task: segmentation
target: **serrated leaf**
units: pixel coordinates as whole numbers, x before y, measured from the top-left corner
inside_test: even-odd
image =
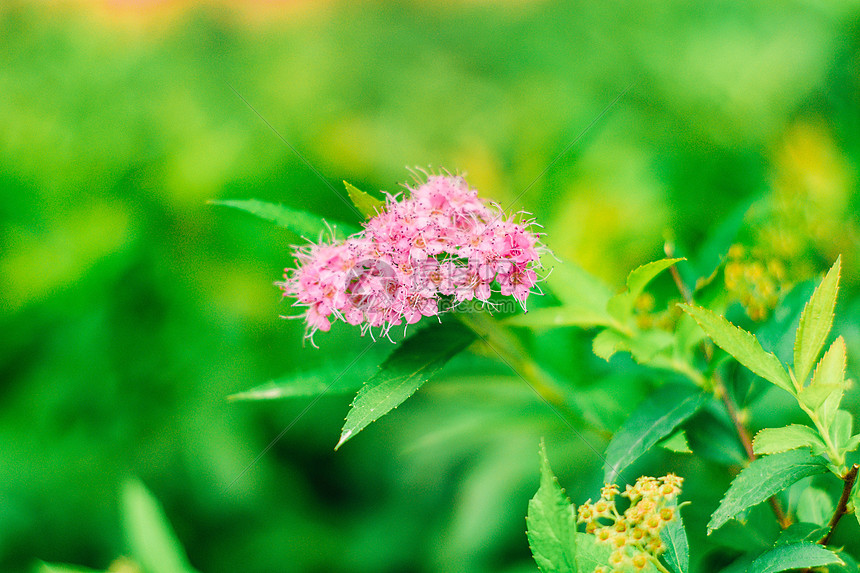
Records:
[[[701,408],[708,397],[699,390],[691,386],[672,384],[661,388],[641,403],[622,426],[615,434],[607,447],[605,459],[607,466],[603,480],[609,483],[614,482],[619,473]]]
[[[139,480],[130,480],[125,483],[122,494],[123,508],[123,526],[132,556],[147,573],[189,573],[193,571],[187,560],[186,556],[159,503]]]
[[[360,190],[348,182],[343,181],[349,197],[352,202],[361,214],[368,218],[374,217],[385,208],[385,202],[372,196],[369,194]]]
[[[837,296],[841,267],[841,255],[828,272],[809,300],[802,313],[796,335],[794,349],[794,370],[798,383],[803,385],[824,345],[831,328]]]
[[[830,529],[827,527],[822,527],[814,523],[805,522],[801,522],[792,524],[780,533],[774,545],[787,545],[802,542],[810,542],[815,543],[822,539]]]
[[[610,545],[606,544],[598,543],[595,536],[578,532],[575,534],[576,544],[576,563],[578,567],[578,571],[584,573],[591,573],[599,566],[607,566],[612,549]]]
[[[734,325],[721,316],[709,310],[703,308],[685,304],[680,304],[681,308],[693,317],[715,344],[727,352],[752,372],[791,393],[795,393],[791,379],[779,360],[774,354],[765,351],[758,342],[754,335]]]
[[[623,348],[618,348],[629,351],[636,362],[645,365],[651,365],[657,367],[663,367],[663,363],[659,361],[667,356],[664,351],[672,349],[675,341],[674,336],[670,333],[661,329],[656,328],[651,330],[638,331],[631,337]]]
[[[794,544],[777,546],[767,551],[755,559],[747,570],[747,573],[776,573],[787,570],[816,567],[834,564],[843,564],[842,560],[833,552],[820,545],[804,542]]]
[[[612,318],[604,311],[594,308],[589,308],[577,305],[573,306],[550,307],[533,310],[525,314],[517,315],[505,320],[507,325],[537,329],[546,329],[573,326],[584,328],[599,326],[607,326],[613,323]]]
[[[667,523],[660,533],[662,541],[665,544],[666,550],[663,556],[665,561],[675,573],[687,573],[689,566],[689,547],[685,528],[677,502],[676,500],[672,504],[675,510],[675,519]]]
[[[693,453],[689,446],[686,436],[685,430],[680,430],[658,444],[665,449],[678,453],[689,454]]]
[[[614,296],[608,301],[608,310],[611,315],[621,322],[626,322],[629,317],[636,300],[646,287],[656,276],[676,263],[686,259],[681,258],[663,259],[645,264],[631,271],[627,278],[627,291]]]
[[[819,412],[827,401],[827,412],[822,412],[822,418],[833,420],[830,408],[838,408],[845,385],[846,351],[844,339],[840,336],[833,342],[816,367],[809,385],[800,392],[798,397],[804,405],[815,412]],[[828,400],[831,396],[835,396],[833,400]]]
[[[817,453],[826,452],[826,446],[816,431],[806,426],[795,424],[779,428],[767,428],[760,431],[755,435],[753,442],[753,450],[756,455],[766,455],[780,453],[799,448],[808,447]]]
[[[729,488],[716,511],[712,515],[707,527],[709,534],[746,509],[758,504],[803,478],[827,472],[827,462],[823,458],[815,457],[806,449],[800,449],[758,458],[740,472]]]
[[[229,207],[249,213],[265,220],[271,221],[280,226],[289,230],[298,235],[314,241],[323,233],[327,231],[328,227],[323,219],[308,212],[294,209],[278,204],[266,202],[254,199],[246,200],[215,200],[209,201],[210,204]],[[346,223],[330,222],[330,224],[348,234],[352,234],[358,230]]]
[[[573,507],[555,478],[550,466],[542,440],[539,452],[541,463],[540,469],[541,477],[540,486],[534,497],[529,501],[527,521],[527,535],[531,551],[540,571],[544,573],[577,573],[576,554],[576,518]]]
[[[448,360],[471,344],[476,338],[475,333],[459,322],[451,321],[423,329],[399,345],[380,367],[380,371],[360,389],[350,408],[335,450],[367,426],[405,401],[424,383],[443,367]]]
[[[593,353],[608,362],[617,351],[622,349],[626,349],[629,338],[611,328],[607,328],[596,335],[592,343]]]
[[[796,512],[798,519],[802,522],[812,523],[822,526],[827,524],[834,510],[833,502],[828,493],[819,488],[813,487],[808,487],[801,493],[798,503]]]

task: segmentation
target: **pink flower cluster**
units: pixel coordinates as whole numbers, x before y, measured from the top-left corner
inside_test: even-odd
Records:
[[[539,278],[534,270],[539,264],[540,243],[534,220],[519,221],[506,215],[499,206],[482,201],[461,176],[429,176],[427,182],[410,191],[409,197],[387,195],[386,208],[365,223],[364,230],[340,242],[313,244],[298,249],[295,255],[296,268],[285,270],[284,282],[280,284],[285,296],[296,298],[294,306],[307,308],[300,316],[306,320],[308,339],[318,330],[329,331],[332,319],[362,326],[363,332],[378,326],[385,335],[392,326],[416,323],[424,316],[434,316],[440,313],[440,303],[444,298],[453,307],[469,299],[487,303],[495,290],[505,296],[513,296],[523,306]]]

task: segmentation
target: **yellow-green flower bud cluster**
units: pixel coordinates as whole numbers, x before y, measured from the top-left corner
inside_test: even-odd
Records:
[[[779,300],[780,292],[785,284],[786,274],[785,267],[779,259],[770,259],[765,263],[753,253],[748,254],[742,246],[736,244],[730,248],[724,274],[726,288],[731,298],[740,302],[752,320],[759,321],[766,319],[770,311],[775,308]]]
[[[671,474],[658,478],[641,476],[632,487],[629,483],[622,494],[615,484],[606,484],[601,491],[601,497],[594,503],[589,500],[578,508],[578,523],[585,523],[586,532],[594,535],[599,543],[609,545],[613,550],[609,558],[609,566],[598,566],[594,573],[606,573],[620,571],[632,567],[636,570],[643,570],[666,550],[659,533],[664,526],[675,518],[676,508],[672,501],[680,494],[683,478]],[[615,502],[618,497],[628,498],[629,506],[621,513]]]

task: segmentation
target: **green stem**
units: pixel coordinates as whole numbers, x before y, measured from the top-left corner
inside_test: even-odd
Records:
[[[593,426],[579,413],[572,409],[550,377],[539,367],[519,341],[506,327],[485,313],[462,313],[457,315],[460,321],[477,334],[479,339],[485,343],[491,352],[507,364],[519,376],[524,379],[539,396],[549,404],[571,424],[594,431],[605,437],[606,432]]]
[[[827,452],[830,459],[833,464],[841,469],[845,461],[844,455],[840,455],[827,430],[821,422],[817,414],[799,401],[797,402],[803,410],[809,417],[818,431],[827,448]]]
[[[662,573],[671,573],[657,558],[652,555],[648,554],[652,562],[656,569]]]

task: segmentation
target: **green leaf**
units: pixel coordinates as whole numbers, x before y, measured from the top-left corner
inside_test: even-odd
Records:
[[[709,534],[746,509],[763,501],[803,478],[827,472],[827,462],[823,458],[813,457],[806,448],[763,457],[755,460],[738,475],[732,483],[717,509],[712,515],[707,527]]]
[[[591,573],[599,566],[605,566],[608,564],[610,555],[612,551],[611,545],[598,543],[595,536],[578,532],[575,534],[576,544],[576,563],[580,572],[585,573]]]
[[[378,363],[363,361],[354,364],[345,370],[341,364],[338,370],[330,363],[315,369],[297,373],[279,378],[245,391],[230,395],[226,398],[231,401],[248,401],[311,397],[322,394],[333,395],[356,392],[360,387],[378,371]]]
[[[833,552],[819,545],[812,543],[805,542],[793,544],[777,546],[756,558],[747,570],[747,573],[776,573],[792,569],[808,568],[834,564],[843,564],[842,560]]]
[[[662,387],[640,404],[624,424],[615,434],[607,447],[605,459],[607,466],[603,480],[610,483],[615,481],[619,473],[696,412],[706,402],[707,396],[695,387],[673,384]]]
[[[680,261],[686,259],[680,258],[674,259],[664,259],[648,263],[637,268],[630,272],[627,279],[627,291],[614,296],[608,301],[608,310],[611,315],[622,322],[627,322],[636,300],[643,291],[647,284],[663,271]]]
[[[680,304],[681,308],[695,319],[715,344],[730,354],[739,362],[754,373],[793,394],[795,393],[793,385],[787,373],[778,358],[773,354],[764,350],[753,335],[734,325],[724,318],[709,310],[699,307],[684,304]]]
[[[596,335],[592,342],[593,352],[599,357],[608,362],[617,351],[628,347],[629,338],[625,335],[611,328],[607,328]]]
[[[805,406],[815,412],[819,412],[826,428],[832,423],[833,416],[841,401],[845,386],[846,350],[844,339],[840,336],[833,342],[816,367],[809,385],[801,390],[798,397]]]
[[[441,324],[436,324],[420,331],[399,345],[383,363],[379,372],[360,389],[353,402],[335,450],[367,426],[402,403],[444,366],[447,361],[471,344],[476,338],[474,332],[456,320]]]
[[[60,564],[40,562],[36,573],[99,573],[95,570],[66,564]]]
[[[850,444],[853,427],[853,415],[849,412],[845,410],[836,410],[833,422],[830,428],[830,432],[833,443],[837,450],[843,449]]]
[[[265,202],[254,199],[246,200],[215,200],[209,201],[210,204],[229,207],[244,211],[263,219],[271,221],[282,227],[287,229],[298,235],[311,240],[317,240],[321,233],[326,232],[328,228],[322,218],[307,212],[293,209],[279,204]],[[353,226],[343,223],[331,222],[332,226],[341,229],[347,234],[351,234],[357,231]]]
[[[537,329],[545,329],[574,326],[582,328],[587,328],[595,326],[607,326],[613,323],[612,317],[600,309],[576,305],[578,306],[564,306],[543,308],[530,311],[526,314],[516,315],[504,321],[507,325]]]
[[[684,430],[680,430],[658,444],[665,449],[678,453],[689,454],[693,453],[689,446]]]
[[[760,431],[755,435],[753,442],[753,450],[756,455],[766,455],[780,453],[799,448],[809,447],[816,453],[826,452],[826,446],[816,431],[806,426],[795,424],[779,428],[767,428]]]
[[[801,522],[812,523],[822,526],[826,526],[834,510],[834,505],[828,493],[819,488],[813,487],[807,487],[801,494],[799,499],[796,513],[798,518]]]
[[[690,286],[696,285],[696,291],[701,280],[714,275],[726,257],[728,251],[734,242],[742,226],[747,213],[753,204],[753,200],[746,200],[735,208],[726,218],[710,229],[700,248],[695,254],[692,267],[695,271],[695,275],[690,282]],[[685,264],[679,264],[679,271],[684,272]]]
[[[689,566],[689,547],[686,532],[677,502],[675,501],[671,504],[675,510],[675,519],[667,523],[665,527],[661,530],[661,538],[666,547],[666,550],[663,556],[666,562],[675,573],[687,573]]]
[[[798,383],[803,385],[823,347],[832,325],[838,289],[841,267],[841,256],[836,261],[815,291],[802,312],[795,339],[794,350],[794,370]]]
[[[810,542],[815,543],[822,539],[830,529],[827,527],[821,527],[814,523],[801,522],[794,523],[780,533],[775,545],[787,545],[802,542]]]
[[[343,181],[349,197],[352,202],[361,214],[368,218],[374,217],[385,208],[385,202],[372,196],[369,194],[360,190],[348,182]]]
[[[857,435],[852,436],[844,448],[845,452],[852,452],[856,450],[860,445],[860,434],[855,434]]]
[[[188,573],[193,571],[187,560],[186,556],[159,503],[140,481],[135,479],[126,482],[123,489],[123,524],[126,537],[133,557],[147,573]]]
[[[577,573],[576,554],[576,518],[573,507],[559,485],[550,467],[543,441],[541,441],[540,449],[541,469],[541,477],[540,486],[534,497],[529,501],[527,521],[527,535],[531,551],[540,571],[544,573]]]

